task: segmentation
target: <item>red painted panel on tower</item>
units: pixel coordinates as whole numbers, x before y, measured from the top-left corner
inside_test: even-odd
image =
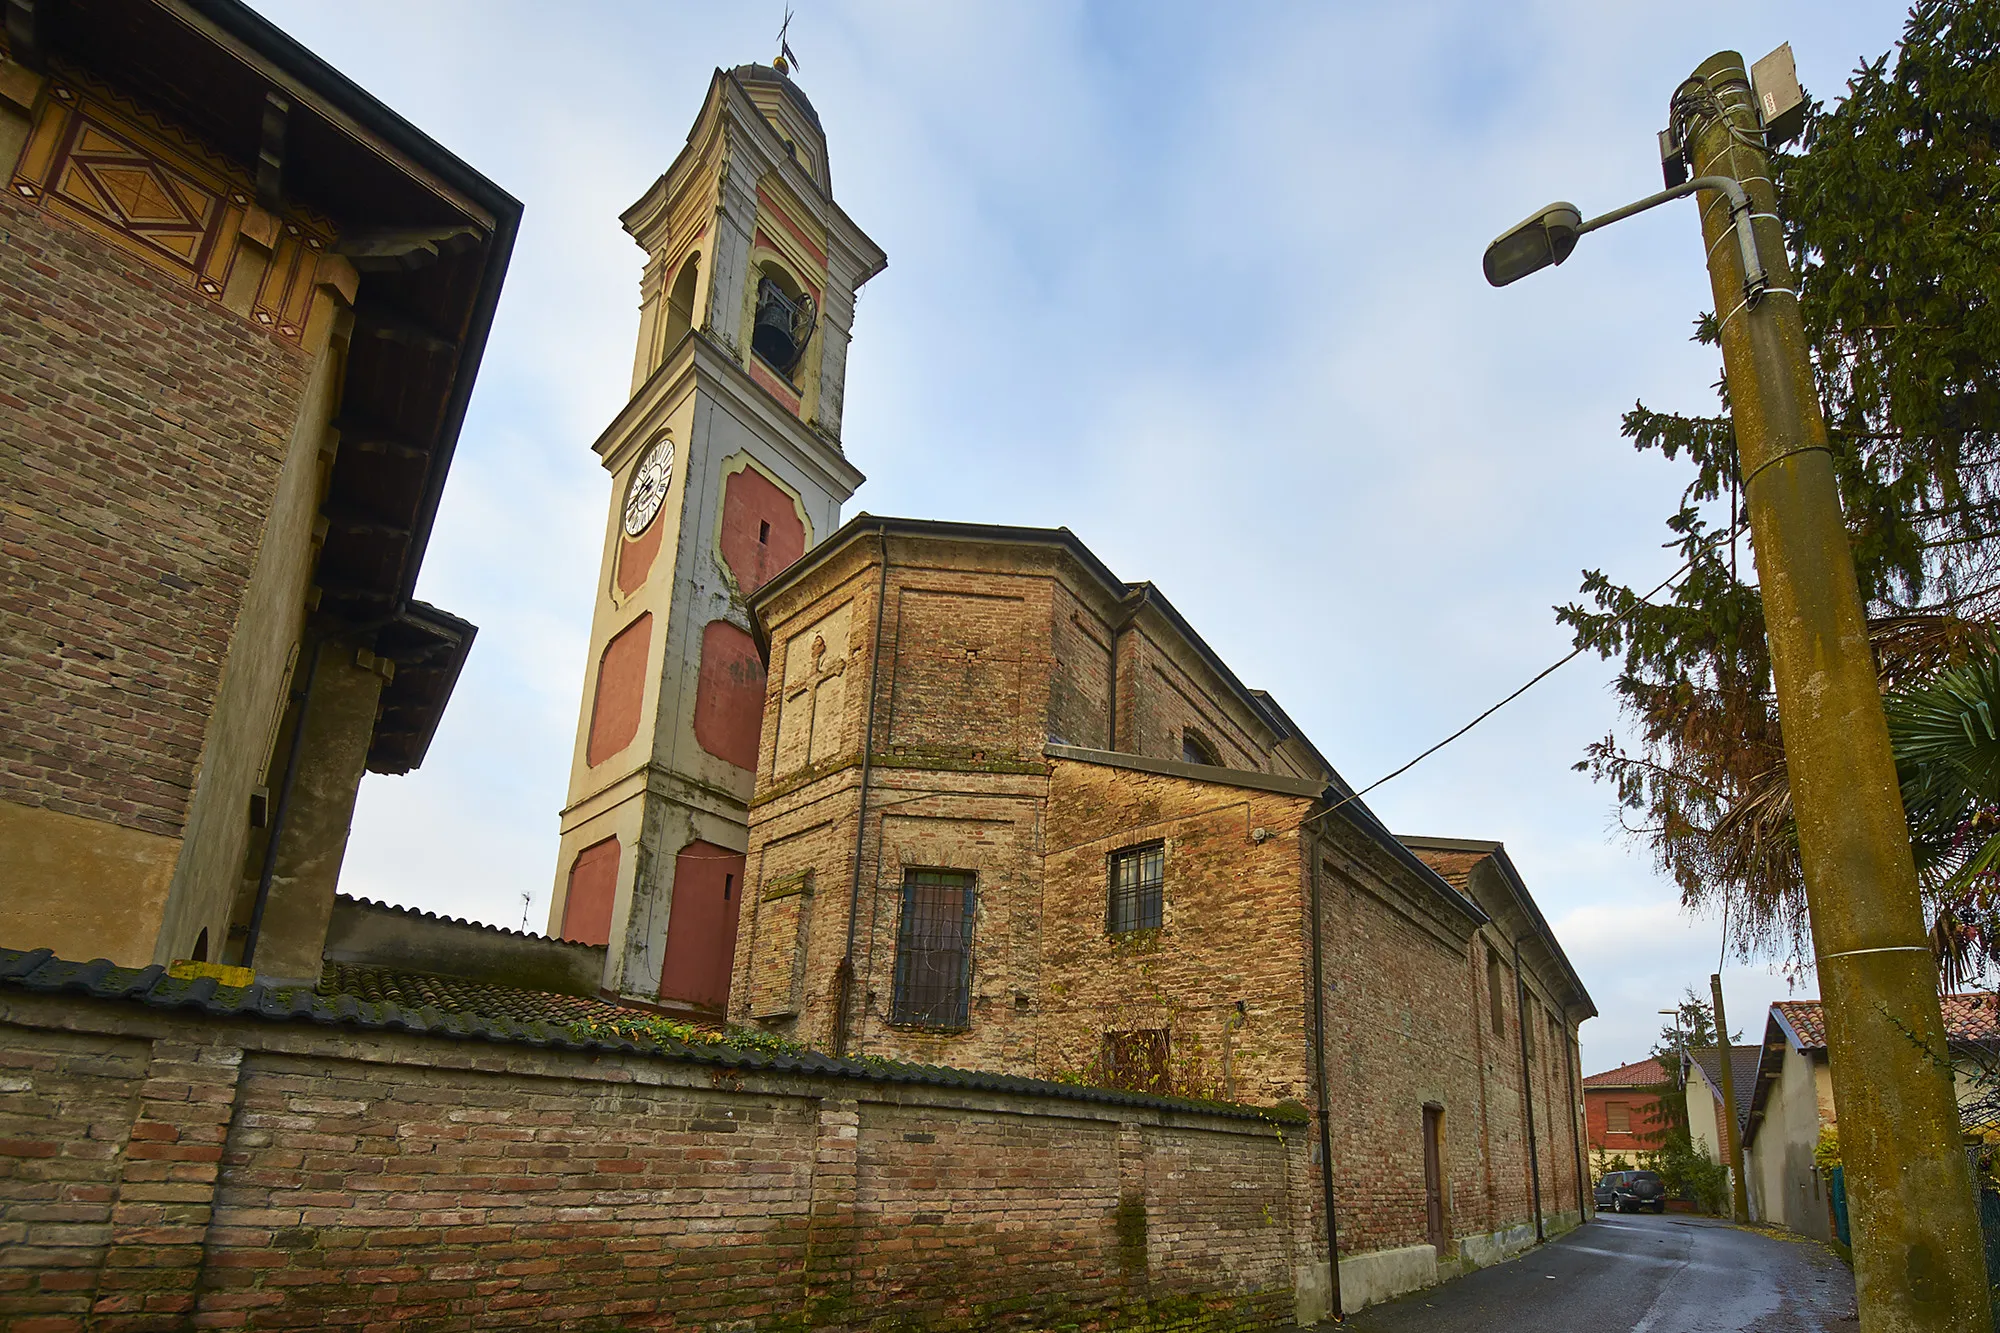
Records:
[[[721,1011],[727,1007],[746,855],[705,841],[693,841],[677,855],[659,996],[664,1000],[677,1000]]]
[[[651,615],[645,612],[608,642],[601,657],[586,749],[586,762],[593,766],[623,750],[636,737],[643,704],[646,668],[648,662]]]
[[[620,550],[617,565],[617,584],[621,592],[629,595],[644,584],[660,548],[664,526],[663,514],[657,514],[644,532],[638,538],[620,537]]]
[[[714,620],[704,628],[694,721],[697,742],[709,753],[747,770],[756,768],[766,687],[766,669],[751,635],[726,620]]]
[[[752,593],[793,563],[803,554],[806,542],[805,528],[791,496],[753,467],[745,467],[727,477],[721,517],[720,543],[722,555],[743,594]]]
[[[615,836],[591,845],[579,852],[570,870],[565,898],[561,937],[566,940],[598,945],[608,944],[620,859],[620,843]]]

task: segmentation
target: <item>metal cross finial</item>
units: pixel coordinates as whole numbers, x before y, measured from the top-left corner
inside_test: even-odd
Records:
[[[777,60],[774,62],[781,71],[785,71],[788,67],[796,68],[799,63],[795,54],[789,46],[787,39],[789,25],[794,16],[791,8],[787,5],[777,40],[780,50]]]

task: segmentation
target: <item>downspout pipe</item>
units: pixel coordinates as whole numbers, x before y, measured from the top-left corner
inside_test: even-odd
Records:
[[[1576,1190],[1580,1225],[1589,1219],[1585,1198],[1588,1169],[1585,1159],[1583,1143],[1577,1127],[1578,1100],[1574,1048],[1567,1017],[1569,1005],[1565,1004],[1562,1008],[1564,1039],[1563,1057],[1568,1103],[1566,1114],[1570,1124],[1576,1170]]]
[[[307,712],[324,638],[308,634],[304,639],[302,653],[305,663],[304,679],[289,695],[296,712],[277,800],[271,811],[270,825],[241,957],[241,967],[253,968],[263,920],[274,880],[275,868],[295,783],[307,722]]]
[[[1315,1086],[1318,1110],[1322,1200],[1327,1238],[1332,1318],[1343,1316],[1330,1126],[1330,1107],[1326,1069],[1327,1049],[1322,912],[1322,882],[1318,832],[1315,827],[1307,842],[1312,976]],[[1330,802],[1335,798],[1331,787],[1321,800]]]
[[[836,1056],[846,1055],[850,1028],[849,1016],[855,985],[854,955],[866,827],[867,809],[880,680],[880,657],[888,568],[887,535],[885,528],[877,531],[880,542],[880,569],[868,679],[869,690],[857,807],[857,828],[853,853],[845,948],[840,967],[832,1046]]]
[[[1546,1239],[1544,1226],[1528,1041],[1527,991],[1521,964],[1519,939],[1513,941],[1513,959],[1516,984],[1516,1013],[1519,1037],[1525,1122],[1531,1177],[1531,1191],[1537,1242],[1542,1244]]]

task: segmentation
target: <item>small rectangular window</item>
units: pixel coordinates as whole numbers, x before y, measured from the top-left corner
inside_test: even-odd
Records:
[[[1102,1059],[1106,1084],[1110,1086],[1138,1092],[1164,1094],[1168,1093],[1170,1038],[1167,1029],[1105,1032]]]
[[[1622,1103],[1608,1103],[1606,1107],[1607,1123],[1607,1132],[1615,1134],[1631,1134],[1630,1106]]]
[[[942,870],[909,870],[905,875],[891,1015],[895,1023],[960,1030],[968,1025],[975,876],[969,872]]]
[[[1161,927],[1163,919],[1164,844],[1154,843],[1115,852],[1110,857],[1107,931],[1114,934]]]

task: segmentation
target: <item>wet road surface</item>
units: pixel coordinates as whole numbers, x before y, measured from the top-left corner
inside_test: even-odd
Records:
[[[1554,1242],[1497,1266],[1362,1312],[1337,1327],[1345,1333],[1498,1333],[1505,1330],[1587,1329],[1591,1333],[1857,1333],[1852,1273],[1822,1244],[1739,1229],[1717,1221],[1673,1214],[1621,1216],[1606,1214]]]

